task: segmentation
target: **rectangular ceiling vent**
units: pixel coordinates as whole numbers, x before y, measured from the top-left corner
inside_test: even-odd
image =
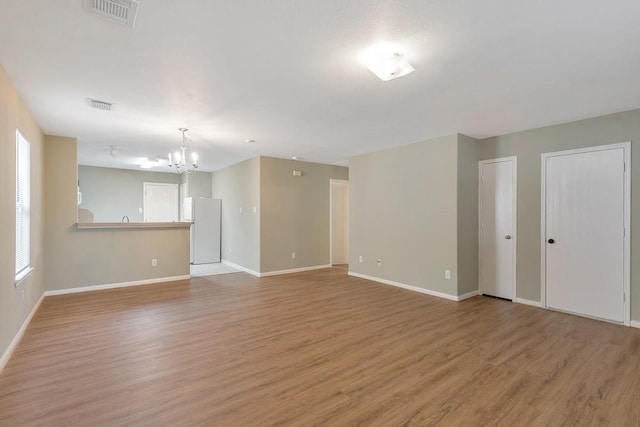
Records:
[[[138,0],[85,0],[84,3],[86,12],[100,17],[109,21],[114,22],[129,28],[133,28],[136,18],[138,6]]]
[[[111,111],[112,105],[112,104],[107,102],[89,98],[88,97],[87,101],[89,105],[93,108],[106,111]]]

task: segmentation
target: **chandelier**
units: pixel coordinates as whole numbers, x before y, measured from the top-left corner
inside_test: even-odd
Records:
[[[187,169],[186,141],[186,137],[185,133],[189,130],[186,128],[180,128],[178,129],[182,134],[182,144],[180,148],[180,151],[176,151],[173,155],[169,152],[169,167],[175,167],[177,173],[185,172],[189,174],[194,173],[199,166],[198,163],[198,155],[194,152],[191,153],[191,164],[189,169]]]

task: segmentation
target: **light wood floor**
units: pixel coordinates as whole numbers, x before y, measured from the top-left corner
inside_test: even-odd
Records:
[[[46,298],[0,379],[0,426],[95,426],[110,425],[181,426],[355,425],[390,426],[419,425],[640,425],[640,330],[633,329],[483,297],[457,303],[347,276],[341,268],[260,279],[241,273],[198,278],[188,281]]]

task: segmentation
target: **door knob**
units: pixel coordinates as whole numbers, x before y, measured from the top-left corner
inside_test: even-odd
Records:
[[[554,244],[555,242],[556,241],[552,238],[550,239],[548,239],[548,243],[550,244]]]
[[[512,239],[512,236],[510,235],[507,235],[506,234],[505,239],[509,240]]]

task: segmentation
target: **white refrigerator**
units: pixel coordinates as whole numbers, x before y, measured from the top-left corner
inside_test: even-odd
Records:
[[[190,263],[195,264],[213,263],[221,261],[221,200],[209,198],[185,198],[183,203],[184,221],[193,221],[190,230]]]

